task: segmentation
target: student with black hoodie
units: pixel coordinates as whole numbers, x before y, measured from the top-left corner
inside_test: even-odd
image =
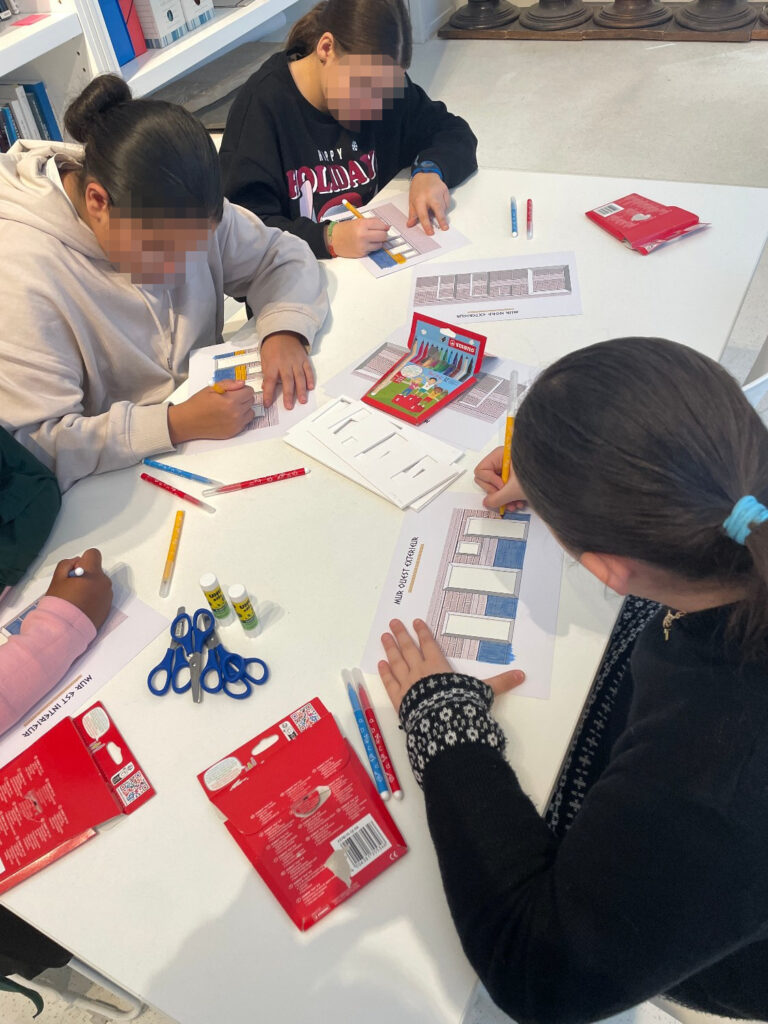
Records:
[[[220,153],[227,198],[257,214],[267,225],[287,230],[307,241],[318,259],[333,256],[358,258],[383,247],[388,227],[375,217],[334,223],[329,217],[346,212],[343,199],[358,207],[365,204],[404,167],[411,167],[409,227],[420,223],[428,234],[434,234],[433,219],[441,229],[447,228],[450,191],[476,169],[476,139],[465,120],[449,113],[443,103],[434,101],[406,75],[412,52],[411,24],[403,0],[324,0],[293,26],[285,51],[272,56],[244,85],[230,111]]]

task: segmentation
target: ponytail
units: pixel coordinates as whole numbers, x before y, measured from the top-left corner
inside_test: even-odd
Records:
[[[412,57],[412,28],[404,0],[323,0],[292,26],[286,45],[288,51],[304,58],[314,51],[320,38],[327,32],[333,35],[335,44],[341,53],[377,55],[386,56],[402,68],[409,68]]]
[[[560,359],[539,376],[522,403],[516,419],[512,455],[516,474],[532,506],[572,553],[596,552],[637,559],[696,583],[726,586],[745,593],[731,611],[728,629],[747,657],[768,656],[768,522],[755,524],[743,544],[730,537],[722,524],[745,494],[768,506],[768,431],[731,376],[715,362],[685,346],[654,338],[623,338],[592,345]]]
[[[196,217],[219,222],[223,211],[223,196],[218,157],[212,141],[200,122],[183,108],[175,104],[145,99],[134,100],[127,84],[116,75],[103,75],[95,78],[68,107],[64,121],[67,132],[84,146],[83,166],[79,176],[81,190],[90,179],[98,182],[106,191],[113,206],[134,216]]]

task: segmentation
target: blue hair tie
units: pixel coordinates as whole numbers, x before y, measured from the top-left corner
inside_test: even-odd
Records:
[[[751,495],[746,495],[735,503],[731,512],[722,524],[728,536],[736,542],[743,545],[751,532],[751,527],[768,520],[768,508]]]

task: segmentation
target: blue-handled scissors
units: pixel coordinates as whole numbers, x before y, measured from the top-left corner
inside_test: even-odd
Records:
[[[190,683],[194,703],[202,702],[201,676],[202,668],[202,652],[214,630],[214,619],[212,613],[207,609],[202,608],[195,611],[192,616],[183,611],[178,614],[171,627],[172,634],[186,653],[186,661],[190,671]]]
[[[254,687],[266,683],[269,677],[269,669],[264,661],[255,657],[246,657],[229,651],[219,642],[209,650],[208,658],[200,676],[200,682],[203,689],[210,693],[224,692],[229,697],[240,700],[250,697]]]
[[[171,687],[175,693],[184,693],[190,689],[191,681],[187,679],[183,684],[178,682],[179,671],[188,667],[184,649],[177,636],[177,629],[180,629],[181,618],[185,613],[185,608],[181,605],[171,626],[171,642],[164,657],[150,672],[147,678],[148,688],[154,695],[161,696],[166,694]]]

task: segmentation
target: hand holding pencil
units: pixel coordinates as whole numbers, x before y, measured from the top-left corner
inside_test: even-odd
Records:
[[[502,505],[518,510],[526,505],[527,499],[518,480],[514,473],[514,469],[510,464],[508,480],[504,481],[502,476],[505,447],[499,446],[481,460],[475,468],[474,482],[487,493],[483,501],[484,508],[493,509],[499,509]]]

